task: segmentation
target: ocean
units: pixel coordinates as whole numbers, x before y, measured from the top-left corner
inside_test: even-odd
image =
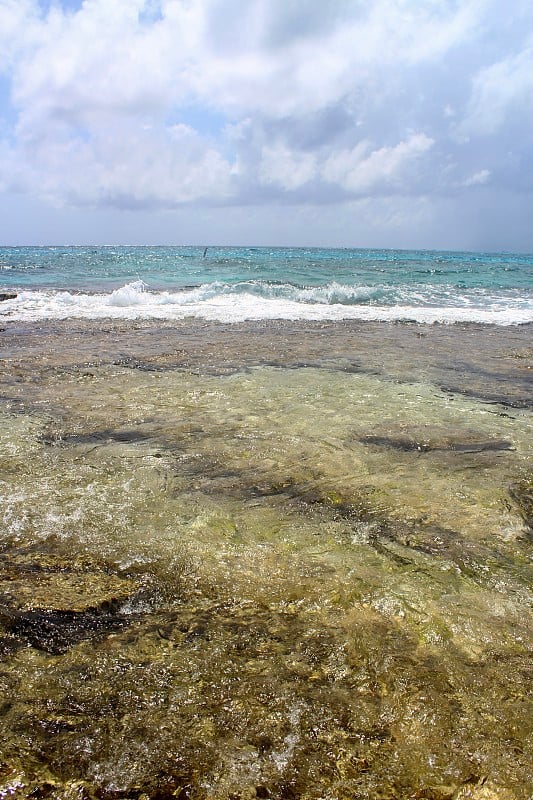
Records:
[[[331,320],[350,319],[387,321],[404,320],[431,323],[473,322],[512,325],[533,321],[533,255],[427,251],[242,247],[17,247],[0,249],[0,291],[17,293],[17,297],[2,304],[2,315],[19,320],[58,319],[65,318],[180,319],[191,317],[228,322],[267,319]]]
[[[533,536],[532,256],[396,251],[239,248],[1,248],[0,254],[0,799],[121,800],[530,800],[533,744],[529,696],[533,645],[531,546]]]

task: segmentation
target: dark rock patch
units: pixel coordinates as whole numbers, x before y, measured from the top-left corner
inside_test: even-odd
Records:
[[[66,446],[70,445],[101,444],[106,442],[133,443],[148,441],[153,438],[150,434],[137,430],[118,430],[108,429],[89,433],[71,434],[66,434],[62,436],[48,436],[41,439],[44,444],[51,445],[62,445]]]
[[[54,655],[60,655],[79,642],[121,629],[132,622],[132,616],[120,613],[120,605],[109,604],[109,605],[81,612],[58,610],[12,611],[3,614],[5,627],[14,637],[38,649]]]
[[[3,657],[9,657],[15,654],[19,650],[23,648],[25,644],[22,640],[12,635],[8,635],[6,636],[0,636],[0,659]],[[0,715],[2,711],[2,708],[0,708]]]
[[[454,385],[442,385],[439,387],[442,392],[452,394],[457,394],[462,396],[479,400],[488,404],[499,405],[510,408],[531,408],[530,391],[530,384],[528,385],[526,381],[515,381],[517,390],[523,389],[524,393],[523,397],[509,397],[503,394],[496,394],[475,389],[469,389]]]
[[[358,439],[363,444],[389,448],[405,452],[453,452],[466,454],[472,453],[510,451],[514,449],[512,443],[506,440],[466,441],[456,440],[437,442],[425,442],[416,440],[409,437],[393,437],[373,435],[368,435]]]
[[[125,603],[132,609],[137,600],[146,601],[146,586],[137,578],[118,575],[111,565],[84,558],[76,559],[70,553],[54,552],[52,541],[28,547],[17,547],[6,543],[0,556],[0,654],[8,657],[24,646],[31,646],[55,655],[63,654],[72,646],[82,641],[105,635],[129,625],[140,616],[135,613],[124,613]]]

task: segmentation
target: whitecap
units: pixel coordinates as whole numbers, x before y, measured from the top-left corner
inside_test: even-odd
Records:
[[[346,287],[332,282],[326,286],[304,289],[287,284],[244,283],[230,284],[215,282],[173,292],[152,292],[143,281],[139,280],[108,293],[90,294],[51,291],[22,291],[16,298],[1,303],[0,314],[15,320],[65,319],[69,317],[91,319],[113,318],[122,319],[182,319],[188,316],[229,323],[251,320],[275,319],[316,321],[349,319],[376,321],[396,321],[409,320],[422,323],[436,323],[474,322],[501,325],[513,325],[533,322],[533,304],[522,298],[499,297],[495,295],[479,295],[473,303],[473,297],[435,291],[434,294],[404,289],[396,292],[396,303],[389,288],[387,297],[379,296],[379,287]]]
[[[141,280],[137,280],[113,291],[108,300],[110,306],[126,307],[130,306],[139,305],[144,303],[144,294],[148,286]]]

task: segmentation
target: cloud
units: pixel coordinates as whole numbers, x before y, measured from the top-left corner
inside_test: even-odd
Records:
[[[464,118],[458,127],[459,133],[466,136],[479,135],[492,135],[509,121],[510,117],[530,118],[533,105],[533,42],[520,52],[512,55],[479,70],[473,79],[472,95]]]
[[[122,123],[121,127],[101,128],[89,140],[59,134],[43,141],[32,141],[27,158],[13,157],[9,159],[12,180],[20,192],[39,185],[39,194],[56,204],[103,205],[121,208],[144,208],[171,207],[205,198],[215,201],[228,196],[231,176],[231,166],[216,149],[208,147],[192,128],[180,124],[162,129],[140,128],[131,129]]]
[[[518,0],[511,17],[497,0],[338,0],[334,3],[299,0],[86,0],[77,4],[67,0],[0,0],[0,66],[8,98],[0,116],[7,121],[0,136],[0,184],[4,189],[43,198],[57,206],[132,209],[174,209],[189,204],[217,207],[295,203],[319,207],[358,202],[393,229],[396,220],[408,220],[417,201],[427,215],[432,198],[481,195],[468,189],[531,191],[533,178],[527,168],[531,152],[533,49],[527,34],[533,22],[533,10],[525,0]],[[382,213],[389,200],[395,214]]]
[[[465,179],[461,184],[466,187],[486,184],[490,177],[490,171],[486,169],[482,169]]]
[[[411,134],[407,140],[403,141],[392,147],[384,147],[370,151],[370,144],[364,141],[359,143],[350,151],[341,151],[327,159],[323,167],[323,173],[325,180],[339,184],[348,191],[356,193],[362,193],[367,192],[377,186],[391,185],[401,180],[410,165],[433,146],[434,140],[422,133]]]
[[[33,27],[37,21],[37,7],[34,0],[3,0],[0,4],[0,41],[2,56],[0,60],[0,73],[7,72],[15,65],[17,58],[20,58],[24,50],[32,40]]]
[[[261,160],[259,166],[259,179],[262,184],[278,186],[289,191],[297,189],[312,180],[316,174],[316,157],[311,153],[292,152],[288,147],[282,144],[272,146],[265,146],[262,151]]]

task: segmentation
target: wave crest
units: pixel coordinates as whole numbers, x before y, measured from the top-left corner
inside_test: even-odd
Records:
[[[266,319],[318,320],[322,319],[407,320],[422,322],[481,322],[505,325],[533,322],[533,304],[529,298],[518,292],[490,292],[486,290],[462,290],[449,286],[402,287],[380,286],[351,286],[332,282],[322,286],[306,287],[281,282],[243,281],[234,283],[212,282],[171,292],[151,290],[145,282],[139,279],[105,294],[89,294],[50,290],[42,291],[21,291],[16,298],[2,302],[2,313],[12,319],[26,320],[70,318],[179,319],[189,316],[226,322]]]
[[[109,297],[109,305],[120,307],[137,306],[148,302],[164,305],[187,305],[206,301],[218,296],[238,295],[248,295],[269,300],[283,300],[297,303],[335,305],[357,305],[380,302],[388,304],[393,298],[391,290],[384,287],[350,286],[332,282],[323,286],[311,287],[302,287],[294,284],[259,281],[244,281],[233,283],[212,282],[174,292],[150,292],[147,284],[140,279],[113,291]]]

